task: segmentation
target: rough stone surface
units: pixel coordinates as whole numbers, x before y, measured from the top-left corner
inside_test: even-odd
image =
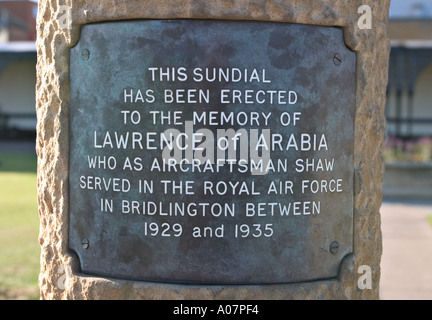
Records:
[[[241,0],[183,0],[134,1],[124,0],[80,0],[74,1],[40,0],[37,24],[38,35],[37,46],[37,112],[38,196],[40,223],[41,269],[39,282],[42,299],[378,299],[382,244],[379,212],[382,195],[382,180],[384,169],[381,153],[385,123],[384,112],[389,50],[389,41],[387,32],[389,0],[378,1],[366,0],[291,0],[257,0],[253,1]],[[344,27],[346,45],[357,52],[357,80],[354,153],[354,253],[343,260],[339,279],[282,285],[246,286],[209,286],[164,284],[128,281],[85,276],[79,273],[76,259],[68,253],[68,170],[69,148],[69,50],[79,39],[80,25],[94,22],[133,19],[184,19],[188,18],[273,21]],[[357,22],[360,16],[357,9],[364,4],[371,6],[372,20],[372,29],[359,29]],[[372,289],[360,289],[357,282],[362,273],[357,272],[362,265],[370,266],[372,273]],[[67,25],[64,14],[70,7],[71,25]]]

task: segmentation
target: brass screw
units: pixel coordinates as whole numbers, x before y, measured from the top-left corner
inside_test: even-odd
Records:
[[[90,53],[88,49],[84,49],[82,52],[82,57],[84,61],[85,61],[89,60],[90,56]]]
[[[333,241],[330,245],[330,248],[329,249],[332,254],[334,254],[338,251],[339,245],[337,241]]]
[[[88,249],[89,247],[89,243],[88,239],[84,238],[83,238],[81,242],[83,250],[84,249]]]
[[[333,61],[335,65],[339,66],[342,62],[342,57],[340,53],[335,53],[333,57]]]

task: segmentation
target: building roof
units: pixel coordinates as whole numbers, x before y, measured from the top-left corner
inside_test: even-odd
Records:
[[[398,47],[410,49],[432,49],[432,40],[391,40],[391,46],[394,47]]]
[[[396,20],[389,20],[389,29],[390,39],[402,41],[411,40],[428,41],[432,41],[432,20],[410,19],[400,19]]]
[[[36,47],[35,42],[31,41],[15,41],[17,42],[12,42],[0,43],[0,53],[19,53],[32,52],[36,52]]]

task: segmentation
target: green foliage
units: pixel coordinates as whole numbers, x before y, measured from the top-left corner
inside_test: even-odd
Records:
[[[40,251],[38,239],[39,227],[39,220],[37,208],[36,175],[36,158],[35,154],[19,153],[0,153],[0,299],[39,299],[38,278],[40,266],[39,261]]]
[[[388,137],[384,146],[383,153],[384,159],[386,163],[397,162],[406,162],[423,163],[432,162],[432,138],[428,137],[423,137],[418,139],[408,140],[404,140],[394,137]]]
[[[36,173],[37,165],[37,156],[33,153],[20,153],[4,152],[0,152],[0,172],[23,172]]]
[[[428,221],[430,226],[432,227],[432,215],[429,215],[427,218]]]

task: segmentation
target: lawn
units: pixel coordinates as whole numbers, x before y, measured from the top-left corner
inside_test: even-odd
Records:
[[[0,151],[0,300],[7,299],[39,299],[38,278],[40,264],[39,259],[40,252],[38,240],[39,226],[39,220],[37,208],[36,181],[36,155],[31,153],[8,153]]]

